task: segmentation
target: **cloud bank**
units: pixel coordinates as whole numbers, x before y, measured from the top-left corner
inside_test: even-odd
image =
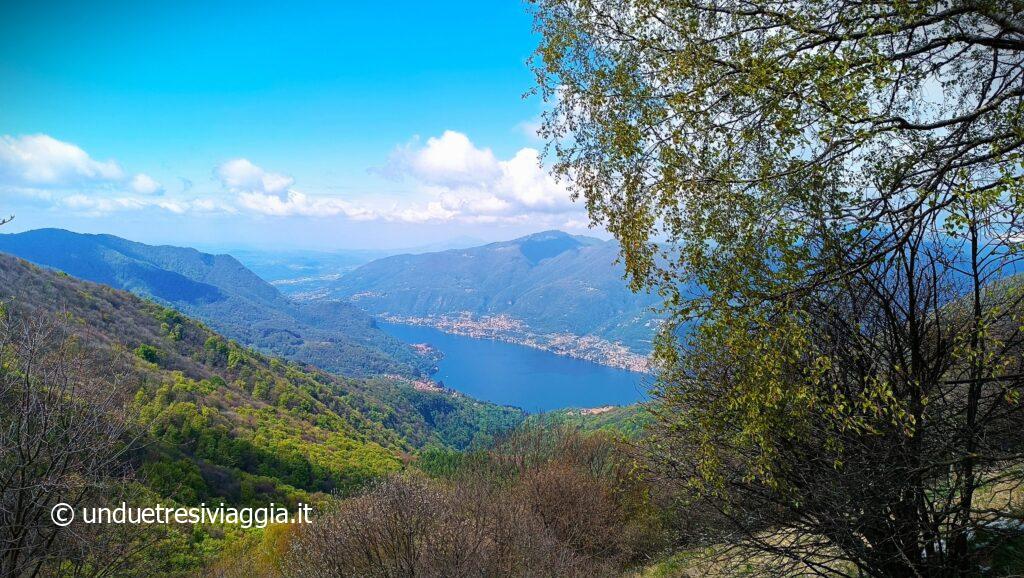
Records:
[[[316,194],[298,190],[293,176],[268,170],[243,157],[231,158],[212,169],[214,186],[204,191],[189,178],[178,177],[184,184],[179,192],[169,193],[157,180],[142,172],[129,176],[115,160],[97,161],[81,148],[46,135],[0,136],[0,190],[35,191],[36,198],[47,198],[60,208],[91,215],[155,208],[177,214],[196,213],[249,214],[270,217],[342,218],[361,221],[377,220],[414,223],[470,222],[475,223],[519,223],[536,221],[556,225],[575,226],[586,221],[581,209],[573,204],[566,188],[541,167],[538,150],[523,147],[509,158],[501,159],[489,148],[476,146],[466,134],[450,130],[424,141],[417,138],[395,148],[382,166],[371,171],[394,182],[402,182],[409,190],[402,194],[376,195],[371,190],[358,197]]]
[[[148,175],[140,173],[129,178],[119,164],[113,160],[100,161],[93,158],[77,145],[59,140],[43,134],[16,136],[5,135],[0,138],[0,186],[16,187],[34,190],[45,189],[58,190],[63,189],[126,188],[141,195],[152,195],[164,192],[161,184]]]

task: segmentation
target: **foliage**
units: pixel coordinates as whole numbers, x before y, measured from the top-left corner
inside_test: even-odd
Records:
[[[526,418],[526,413],[518,408],[481,402],[453,391],[424,391],[390,378],[367,379],[367,385],[388,409],[371,415],[412,442],[416,446],[435,444],[460,450],[488,447],[498,438],[519,426]]]
[[[44,270],[6,255],[0,255],[0,296],[11,303],[18,320],[65,321],[68,337],[68,356],[87,383],[105,383],[116,378],[129,386],[97,388],[113,397],[107,410],[131,414],[127,420],[138,443],[118,458],[116,465],[134,473],[132,504],[175,503],[194,506],[202,502],[253,506],[319,504],[360,491],[363,486],[398,470],[414,447],[429,443],[437,447],[478,443],[521,422],[522,411],[484,404],[447,392],[416,392],[407,380],[380,377],[371,381],[338,377],[315,369],[264,356],[223,337],[178,312],[123,292]],[[149,528],[143,535],[116,538],[144,542],[128,549],[137,556],[161,556],[150,566],[155,575],[192,571],[220,555],[235,540],[251,540],[244,531],[225,526]],[[23,349],[12,348],[3,355],[4,369],[25,361]],[[86,552],[74,564],[81,576],[103,550]],[[83,362],[112,356],[121,358],[121,364]],[[92,496],[96,503],[116,498],[107,491]],[[111,544],[113,539],[89,534],[88,539]],[[42,352],[55,345],[52,341],[38,340]],[[4,404],[1,410],[16,411],[21,404]]]
[[[689,495],[723,509],[748,553],[736,559],[778,574],[955,575],[979,571],[993,552],[974,539],[982,529],[1014,517],[1013,503],[979,505],[976,494],[1008,482],[1021,463],[1019,424],[1021,293],[991,290],[998,280],[1017,270],[1021,237],[1024,43],[1020,2],[943,3],[626,1],[535,0],[537,27],[543,38],[534,61],[540,92],[554,102],[542,129],[573,192],[585,199],[591,218],[617,236],[633,287],[658,289],[670,315],[655,347],[662,374],[658,396],[659,437],[650,450],[661,459],[660,474],[680,480]]]
[[[155,364],[158,364],[160,360],[159,350],[152,346],[147,344],[140,344],[134,351],[135,356],[144,361]]]
[[[465,459],[465,455],[463,452],[441,448],[425,448],[419,452],[415,463],[416,467],[431,477],[436,478],[451,478],[460,470],[464,463]]]
[[[530,425],[547,427],[556,426],[565,426],[574,427],[586,432],[600,431],[635,439],[639,439],[654,419],[648,408],[640,404],[633,405],[604,408],[598,411],[571,409],[559,410],[531,416],[526,423]]]
[[[310,525],[300,527],[281,567],[285,576],[501,575],[506,576],[555,575],[559,576],[616,575],[658,547],[662,526],[657,513],[643,489],[630,478],[629,457],[611,438],[599,434],[585,435],[566,429],[517,431],[490,450],[468,455],[448,479],[434,480],[412,474],[391,477],[360,496],[345,501]]]

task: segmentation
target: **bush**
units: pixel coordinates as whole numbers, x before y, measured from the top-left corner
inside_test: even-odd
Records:
[[[620,575],[627,567],[641,561],[663,544],[661,524],[643,489],[631,479],[632,464],[621,446],[604,434],[584,435],[572,429],[518,431],[491,450],[462,457],[459,464],[438,452],[426,452],[425,470],[441,469],[442,479],[433,479],[414,471],[392,475],[360,496],[340,502],[334,510],[298,530],[283,564],[287,576],[319,578],[329,576],[450,576],[487,575],[514,576],[589,576]]]
[[[154,364],[158,364],[160,360],[159,350],[153,346],[146,344],[141,344],[134,350],[134,354],[140,359]]]
[[[544,527],[543,522],[524,505],[483,487],[452,487],[417,476],[393,476],[365,495],[343,502],[336,511],[323,516],[314,524],[301,527],[284,564],[286,576],[315,578],[341,576],[450,576],[454,575],[507,576],[574,576],[593,573],[584,568],[583,560],[569,551]]]

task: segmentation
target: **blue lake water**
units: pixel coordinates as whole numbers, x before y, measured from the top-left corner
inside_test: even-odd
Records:
[[[627,404],[643,400],[651,380],[649,376],[554,354],[546,351],[504,342],[453,335],[428,327],[383,323],[379,323],[380,327],[397,338],[410,343],[428,343],[445,354],[433,378],[448,387],[485,401],[516,406],[532,412],[572,407],[590,407]]]

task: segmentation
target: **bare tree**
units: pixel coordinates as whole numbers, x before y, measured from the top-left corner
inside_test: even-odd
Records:
[[[543,575],[580,576],[593,573],[597,565],[587,562],[558,541],[526,504],[512,500],[509,495],[486,485],[463,484],[455,488],[419,477],[395,476],[384,481],[365,495],[341,503],[336,511],[324,515],[314,524],[301,528],[285,564],[285,575],[300,577],[367,576],[398,578],[408,576],[524,576]]]
[[[128,472],[126,453],[131,447],[126,384],[127,366],[83,348],[70,328],[71,321],[66,315],[55,318],[0,306],[0,576],[31,576],[65,569],[76,575],[103,575],[120,566],[119,554],[130,554],[138,544],[118,550],[97,537],[98,529],[75,531],[75,526],[61,527],[51,521],[51,508],[61,502],[77,510],[80,506],[98,501],[118,488]],[[75,560],[89,559],[85,566]]]

